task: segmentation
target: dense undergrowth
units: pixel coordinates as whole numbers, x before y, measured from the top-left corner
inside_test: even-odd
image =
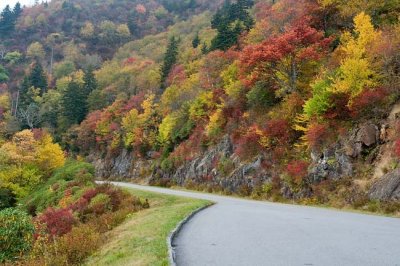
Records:
[[[0,213],[1,228],[0,233],[0,244],[1,248],[0,259],[7,264],[11,261],[17,261],[21,265],[80,265],[92,254],[106,242],[105,233],[123,222],[127,217],[133,213],[149,207],[149,203],[134,196],[130,193],[108,184],[98,185],[94,183],[93,168],[90,164],[74,161],[68,161],[64,166],[57,169],[47,181],[33,188],[33,192],[28,196],[21,199],[16,207],[3,209]]]

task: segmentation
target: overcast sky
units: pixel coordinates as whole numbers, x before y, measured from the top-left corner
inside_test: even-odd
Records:
[[[10,5],[12,9],[18,1],[19,2],[20,2],[22,6],[25,5],[32,5],[34,2],[34,0],[0,0],[0,9],[3,10],[3,9],[6,5]],[[39,2],[41,2],[40,0]]]

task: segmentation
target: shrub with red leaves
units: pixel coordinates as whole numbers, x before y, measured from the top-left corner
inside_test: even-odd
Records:
[[[46,225],[46,229],[47,233],[54,237],[55,236],[61,236],[71,231],[73,225],[77,222],[73,215],[71,210],[67,208],[65,209],[54,209],[50,207],[44,212],[40,216],[36,217],[38,222]]]
[[[306,138],[308,143],[311,148],[319,148],[322,146],[328,135],[328,129],[326,125],[320,124],[315,124],[317,123],[310,125],[307,132],[306,133]]]
[[[374,115],[375,111],[381,110],[381,106],[388,95],[388,92],[386,88],[376,88],[374,89],[368,89],[364,90],[361,94],[355,97],[350,107],[351,112],[353,117],[356,117],[362,115]]]
[[[262,150],[263,148],[260,143],[260,135],[259,135],[257,126],[251,126],[243,135],[239,136],[237,140],[236,141],[236,145],[235,154],[239,156],[240,158],[244,159],[248,159],[254,156]]]
[[[287,173],[297,184],[300,184],[307,175],[308,173],[308,169],[309,163],[301,160],[295,160],[288,163],[286,171]]]
[[[398,156],[396,157],[400,158],[400,140],[399,138],[396,142],[395,140],[395,146],[394,150],[395,156]]]
[[[289,133],[290,135],[290,127],[288,121],[287,121],[283,119],[275,119],[267,122],[265,130],[264,130],[266,134],[273,142],[273,144],[282,144],[287,142],[290,138]]]

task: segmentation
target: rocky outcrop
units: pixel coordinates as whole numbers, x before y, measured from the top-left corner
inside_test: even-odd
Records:
[[[339,143],[334,146],[329,148],[324,149],[321,153],[312,152],[311,156],[313,161],[311,166],[309,172],[310,181],[314,183],[322,180],[329,179],[338,179],[345,176],[351,176],[353,172],[353,169],[350,156],[346,155],[342,146],[340,143]]]
[[[125,149],[123,149],[119,154],[115,156],[109,155],[103,158],[100,154],[94,154],[87,158],[94,165],[97,176],[104,179],[111,179],[136,178],[144,178],[150,175],[150,168],[151,162],[147,160],[135,158],[133,154]]]
[[[380,141],[380,137],[382,134],[378,126],[371,123],[367,123],[362,125],[361,125],[350,132],[347,137],[338,140],[335,144],[328,147],[319,152],[315,151],[311,152],[312,163],[309,172],[310,181],[314,183],[327,179],[333,179],[335,180],[344,177],[352,176],[354,173],[354,169],[353,164],[355,160],[361,158],[365,159],[368,163],[372,163],[377,155],[377,151],[374,149]]]
[[[234,148],[229,136],[225,136],[218,144],[201,155],[192,160],[185,163],[176,170],[171,173],[167,173],[159,168],[153,173],[152,179],[169,178],[182,187],[189,182],[193,182],[198,184],[207,183],[210,185],[217,186],[227,191],[236,192],[243,187],[254,187],[256,183],[260,183],[270,179],[270,177],[266,171],[261,167],[261,164],[263,159],[261,155],[248,163],[242,163],[239,159],[233,152]]]
[[[384,201],[391,200],[400,200],[400,168],[398,168],[383,176],[383,177],[372,186],[369,192],[369,198],[373,200],[380,200]]]

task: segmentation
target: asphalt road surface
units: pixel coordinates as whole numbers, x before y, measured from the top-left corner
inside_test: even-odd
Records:
[[[135,185],[126,183],[114,183],[127,187],[174,195],[211,200],[216,204],[196,214],[182,229],[174,241],[178,266],[189,266],[196,265],[207,266],[216,265],[220,266],[231,265],[256,266],[260,265],[287,266],[321,265],[326,266],[369,266],[400,266],[400,219],[338,211],[326,209],[247,200],[215,195]]]

